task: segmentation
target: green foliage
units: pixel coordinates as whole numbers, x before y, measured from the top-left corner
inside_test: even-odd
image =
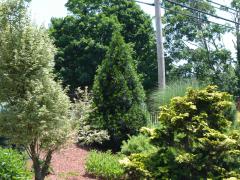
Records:
[[[143,108],[144,106],[145,94],[137,73],[135,67],[133,60],[131,56],[131,47],[124,42],[123,38],[119,32],[113,34],[113,38],[106,56],[102,64],[98,69],[94,84],[93,91],[93,101],[95,110],[93,114],[89,119],[94,124],[98,127],[104,129],[108,131],[113,145],[119,146],[122,140],[127,139],[128,135],[132,135],[137,133],[141,127],[145,125],[147,121],[147,113]]]
[[[164,18],[165,25],[164,26],[165,37],[166,61],[168,70],[168,79],[171,80],[177,78],[196,78],[197,80],[216,85],[223,91],[226,91],[230,93],[236,93],[238,86],[238,79],[235,70],[235,60],[232,56],[231,51],[229,51],[227,45],[224,44],[223,36],[230,30],[220,25],[210,23],[207,21],[199,21],[194,18],[189,18],[189,15],[197,17],[205,20],[209,20],[209,17],[204,14],[178,6],[172,6],[172,4],[168,2],[164,2],[164,6],[169,9],[165,11]],[[213,5],[206,0],[198,1],[181,0],[182,3],[190,7],[198,9],[211,14],[215,14],[217,13]],[[176,15],[175,11],[179,12]]]
[[[157,79],[157,67],[155,41],[151,18],[133,1],[125,0],[100,0],[96,1],[88,0],[69,0],[66,5],[70,14],[63,18],[56,18],[52,19],[52,25],[50,29],[50,34],[55,40],[55,45],[57,46],[58,50],[56,57],[56,70],[63,79],[64,85],[69,85],[72,92],[78,87],[82,87],[87,86],[91,88],[93,84],[97,67],[101,64],[105,56],[111,41],[111,36],[114,31],[121,28],[121,33],[124,37],[127,43],[133,43],[133,48],[135,53],[133,55],[138,65],[138,72],[142,74],[145,88],[152,88],[155,86]]]
[[[0,1],[0,5],[1,19],[5,20],[0,22],[0,38],[0,99],[2,110],[0,113],[0,135],[9,139],[10,143],[23,146],[31,156],[33,161],[36,178],[38,180],[42,180],[45,176],[51,160],[52,153],[68,141],[72,134],[71,120],[69,114],[70,103],[69,99],[63,90],[60,83],[54,81],[55,77],[53,73],[55,48],[45,29],[34,26],[30,21],[28,15],[21,12],[27,12],[27,8],[22,0],[15,0],[13,5],[11,0]],[[46,153],[46,159],[41,160],[45,162],[40,165],[40,156],[43,152]],[[22,10],[18,9],[22,6]]]
[[[78,132],[78,143],[82,145],[87,145],[102,144],[104,141],[109,140],[108,132],[104,130],[101,130],[93,128],[89,123],[89,117],[90,115],[93,111],[92,102],[92,98],[88,91],[88,89],[82,90],[78,88],[76,93],[77,97],[75,100],[75,102],[72,107],[73,118],[75,122],[75,126],[77,126]]]
[[[192,87],[190,88],[198,89],[202,87],[202,86],[198,81],[193,79],[191,80],[186,80],[182,79],[182,80],[175,81],[168,84],[165,89],[161,90],[157,89],[150,94],[149,101],[148,103],[151,110],[152,111],[159,111],[159,108],[164,105],[168,105],[170,102],[172,98],[179,96],[184,96],[188,89],[188,88]]]
[[[116,155],[114,155],[109,152],[103,153],[105,152],[91,151],[88,156],[86,162],[85,166],[86,170],[88,173],[100,178],[105,179],[109,179],[114,180],[114,179],[118,180],[124,177],[124,170],[122,166],[120,165],[119,161],[120,157]]]
[[[156,128],[143,128],[142,132],[146,133],[151,138],[151,144],[158,147],[158,151],[153,153],[146,153],[132,154],[121,163],[125,165],[127,170],[138,176],[147,178],[158,179],[208,179],[221,179],[233,177],[240,178],[239,174],[240,158],[239,160],[240,151],[239,144],[240,138],[240,134],[239,130],[235,130],[231,127],[232,123],[225,115],[226,111],[232,106],[231,96],[226,93],[217,91],[216,87],[208,86],[207,88],[200,90],[189,89],[185,97],[177,97],[172,99],[170,105],[162,107],[159,119],[161,125]]]
[[[27,169],[26,164],[26,160],[23,155],[22,155],[15,151],[11,149],[6,149],[0,148],[0,179],[3,180],[30,180],[32,179],[32,175],[30,171],[28,170]]]
[[[138,135],[134,136],[131,136],[128,141],[123,141],[123,145],[121,147],[121,153],[128,156],[132,154],[140,153],[144,152],[149,151],[153,152],[157,150],[154,146],[150,144],[150,138],[145,135],[141,134]]]

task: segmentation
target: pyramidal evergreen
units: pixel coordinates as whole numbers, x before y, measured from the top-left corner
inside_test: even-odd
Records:
[[[146,125],[147,119],[147,114],[144,108],[145,93],[136,70],[136,67],[133,59],[132,58],[132,49],[130,45],[126,44],[119,31],[114,32],[110,46],[105,58],[102,63],[99,67],[96,74],[93,89],[93,101],[95,109],[91,119],[92,123],[96,125],[100,128],[108,130],[112,144],[118,146],[121,144],[121,141],[127,139],[128,135],[132,135],[137,133],[142,126]]]

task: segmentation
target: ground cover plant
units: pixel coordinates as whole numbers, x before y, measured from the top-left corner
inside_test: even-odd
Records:
[[[185,97],[177,97],[172,99],[170,105],[162,107],[159,119],[160,126],[153,128],[143,128],[142,132],[146,133],[151,139],[150,143],[160,149],[156,152],[132,154],[127,158],[121,161],[125,168],[131,174],[133,178],[168,179],[205,179],[210,178],[217,179],[232,178],[230,177],[240,178],[239,175],[240,158],[239,160],[240,150],[239,146],[240,136],[239,129],[232,129],[233,122],[225,116],[225,112],[231,109],[232,103],[232,98],[229,94],[222,92],[216,90],[216,87],[210,86],[201,90],[189,90]]]
[[[5,180],[31,180],[32,178],[32,173],[27,169],[26,162],[26,158],[27,156],[22,155],[18,152],[14,150],[10,149],[6,149],[0,148],[0,179]]]
[[[124,170],[122,166],[120,165],[119,161],[121,157],[117,155],[112,154],[109,152],[103,152],[95,151],[91,151],[87,158],[87,160],[85,166],[87,172],[97,177],[105,179],[118,180],[122,179],[124,176]]]

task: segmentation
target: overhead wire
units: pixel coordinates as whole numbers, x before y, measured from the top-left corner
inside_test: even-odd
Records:
[[[215,18],[219,19],[235,24],[240,25],[240,24],[232,20],[216,15],[209,13],[205,11],[194,8],[181,3],[179,3],[175,1],[169,0],[164,0],[167,2],[183,7],[191,10],[194,11],[210,16]]]
[[[223,7],[230,10],[237,12],[239,12],[237,10],[231,7],[221,4],[211,0],[205,0],[213,4],[218,5],[218,6]]]
[[[224,11],[233,15],[236,15],[236,11],[235,13],[231,11],[228,11],[226,6],[225,9],[221,8],[222,7],[224,7],[224,5],[218,3],[213,5],[211,4],[212,7],[221,11]],[[195,2],[201,2],[201,0],[192,0]],[[210,3],[212,3],[207,0],[206,1]],[[216,6],[214,5],[219,5],[217,6]],[[220,6],[221,7],[217,7],[219,6]]]
[[[231,29],[235,29],[235,27],[230,26],[214,22],[206,19],[191,15],[184,13],[174,10],[171,9],[163,6],[160,7],[166,10],[172,11],[172,12],[176,13],[192,18],[200,20],[206,22],[218,25],[224,27]],[[156,5],[153,3],[147,3],[136,0],[135,1],[135,2],[147,5],[154,6]]]
[[[224,27],[230,29],[235,29],[235,27],[230,26],[214,22],[206,19],[191,15],[184,13],[174,10],[170,9],[171,8],[162,7],[163,9],[171,11],[175,13],[181,14],[181,15],[196,19],[209,23],[210,23]]]
[[[230,12],[226,10],[230,10],[235,12],[239,12],[239,11],[233,8],[226,5],[224,5],[220,3],[216,2],[212,0],[206,0],[206,1],[215,5],[220,6],[220,7],[213,6],[216,8],[220,10],[222,10],[228,12]],[[147,3],[139,1],[140,3],[144,3],[148,5],[151,5],[155,3]],[[198,0],[200,3],[201,1],[202,0]],[[197,0],[193,0],[196,1],[198,1]],[[224,7],[226,9],[223,9]],[[223,8],[221,8],[222,6]]]

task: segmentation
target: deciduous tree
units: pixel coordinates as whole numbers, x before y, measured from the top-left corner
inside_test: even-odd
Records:
[[[0,2],[0,65],[0,100],[2,109],[0,113],[0,134],[8,138],[11,143],[23,146],[28,153],[33,162],[33,166],[36,180],[43,180],[48,172],[53,152],[60,148],[63,144],[67,142],[71,134],[71,123],[68,112],[70,105],[69,100],[62,88],[60,83],[54,81],[55,76],[53,73],[55,48],[45,29],[34,26],[29,20],[27,13],[27,8],[25,2],[21,0],[9,0]]]
[[[127,43],[132,43],[134,51],[133,57],[137,62],[138,72],[142,74],[143,84],[146,89],[154,87],[157,81],[157,71],[156,50],[154,32],[152,25],[151,18],[143,12],[135,2],[131,0],[100,0],[96,1],[88,0],[69,0],[66,6],[71,14],[64,18],[56,19],[57,18],[52,19],[52,25],[50,31],[55,40],[55,44],[58,48],[58,52],[56,56],[56,70],[62,77],[65,85],[69,85],[72,91],[76,88],[82,86],[87,86],[92,87],[95,73],[98,65],[100,65],[106,54],[106,50],[111,40],[111,34],[121,25],[122,29],[121,32]]]

